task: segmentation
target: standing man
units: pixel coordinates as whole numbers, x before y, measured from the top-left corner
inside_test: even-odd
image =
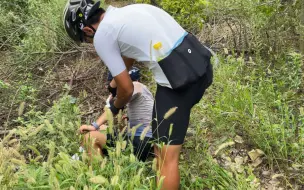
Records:
[[[64,22],[65,28],[69,36],[75,41],[79,43],[84,42],[93,42],[97,53],[101,59],[108,68],[114,78],[109,87],[113,91],[117,93],[116,98],[110,102],[110,109],[115,116],[125,106],[132,96],[134,88],[132,81],[129,76],[128,70],[132,65],[135,60],[143,63],[152,70],[157,84],[153,114],[154,121],[152,125],[153,138],[159,142],[166,145],[161,148],[155,146],[154,151],[157,157],[158,164],[161,175],[165,177],[162,189],[171,190],[176,190],[179,188],[180,178],[178,166],[180,153],[188,127],[192,107],[199,102],[207,88],[211,85],[213,77],[212,67],[210,60],[212,55],[208,49],[199,42],[195,36],[187,32],[167,13],[163,10],[154,6],[145,4],[136,4],[130,5],[120,8],[110,6],[105,10],[100,7],[100,1],[94,2],[91,0],[68,0],[64,16]],[[174,106],[178,108],[174,114],[169,118],[164,120],[164,116],[167,111]],[[174,124],[172,130],[170,130],[170,124]]]

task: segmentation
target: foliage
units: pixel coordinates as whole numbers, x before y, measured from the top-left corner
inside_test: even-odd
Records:
[[[7,89],[8,88],[8,84],[7,84],[1,80],[0,81],[0,89]]]
[[[132,153],[132,146],[125,147],[119,146],[107,149],[109,156],[103,158],[98,155],[91,160],[87,151],[81,152],[78,151],[80,140],[76,132],[80,124],[79,112],[76,99],[65,94],[59,101],[55,102],[53,107],[45,114],[40,114],[26,121],[20,120],[24,126],[14,130],[0,142],[0,151],[1,155],[0,162],[0,183],[2,188],[7,189],[31,189],[35,188],[40,189],[87,189],[103,188],[106,189],[133,189],[137,188],[144,189],[153,189],[157,188],[156,184],[153,182],[155,177],[151,171],[150,162],[143,163],[138,161]],[[124,143],[121,139],[115,143]],[[75,158],[71,158],[72,154],[74,154]]]
[[[65,96],[58,101],[54,103],[53,107],[45,114],[38,112],[34,109],[26,113],[24,116],[25,119],[21,118],[18,120],[21,124],[17,131],[17,134],[20,135],[22,150],[27,152],[30,150],[31,154],[37,154],[35,149],[39,150],[40,154],[35,156],[43,155],[44,158],[49,150],[48,146],[51,142],[55,142],[56,149],[55,153],[62,151],[67,153],[71,153],[75,152],[78,148],[79,141],[76,133],[76,129],[80,126],[80,113],[79,109],[75,104],[75,98],[69,96]],[[32,146],[36,148],[32,151]]]
[[[198,0],[200,1],[194,0],[162,0],[157,2],[157,4],[176,19],[179,24],[184,27],[188,30],[194,33],[195,33],[199,32],[202,28],[203,24],[203,19],[205,19],[206,15],[204,11],[207,7],[211,6],[210,2],[206,0]],[[151,1],[147,0],[146,1],[140,0],[136,0],[137,3],[150,3],[154,4]]]
[[[267,73],[262,74],[261,67],[255,65],[262,65],[262,61],[257,59],[257,63],[250,61],[246,62],[243,57],[235,58],[229,55],[226,61],[222,62],[222,66],[217,71],[216,79],[211,93],[215,95],[212,99],[213,104],[207,104],[206,114],[210,123],[215,127],[214,129],[217,133],[236,134],[246,137],[250,143],[266,151],[270,164],[283,163],[287,164],[286,160],[292,160],[296,162],[303,163],[304,159],[304,153],[301,151],[304,147],[303,141],[304,133],[300,129],[304,127],[301,119],[303,114],[298,111],[302,108],[304,101],[298,99],[298,90],[303,86],[303,78],[297,76],[302,76],[302,71],[299,66],[299,62],[301,55],[294,53],[290,53],[287,64],[278,70],[267,71]],[[281,72],[284,70],[288,70],[288,72]]]
[[[1,189],[11,189],[13,185],[17,182],[17,176],[16,171],[20,165],[25,165],[25,160],[23,156],[19,153],[20,144],[19,144],[17,139],[12,139],[11,141],[12,134],[13,136],[13,131],[9,134],[4,138],[0,140],[0,145],[0,183]]]
[[[116,142],[117,146],[112,148],[107,147],[109,157],[93,156],[92,161],[86,151],[83,152],[77,151],[79,139],[75,133],[79,122],[77,103],[73,97],[64,95],[45,115],[40,114],[26,121],[22,121],[23,126],[13,131],[0,142],[0,152],[2,156],[0,160],[1,168],[0,182],[4,189],[70,189],[93,189],[97,188],[110,189],[158,189],[155,180],[156,176],[154,162],[148,161],[144,163],[138,161],[132,152],[133,148],[129,145],[125,147],[117,145],[125,143],[120,138]],[[199,168],[192,171],[185,169],[189,167],[182,167],[182,174],[184,178],[181,185],[186,189],[209,188],[230,189],[250,189],[249,183],[244,182],[245,176],[237,175],[241,179],[235,180],[230,173],[214,162],[208,153],[208,143],[200,141],[202,135],[206,136],[201,129],[197,128],[198,132],[195,138],[195,150],[199,153],[192,156],[199,157],[204,156],[203,162],[198,163]],[[198,176],[207,175],[203,179]],[[70,155],[74,154],[73,159]]]
[[[43,1],[38,1],[28,0],[24,1],[14,0],[17,2],[1,2],[0,10],[3,15],[5,19],[1,20],[2,24],[8,27],[1,28],[0,32],[6,40],[3,45],[11,46],[19,51],[18,53],[38,52],[53,51],[57,51],[59,47],[63,47],[63,46],[67,39],[63,32],[62,20],[62,16],[63,8],[66,2],[65,0]],[[57,43],[57,40],[60,40],[60,43]],[[5,37],[8,33],[9,37]]]
[[[66,2],[65,0],[42,1],[27,0],[23,1],[15,0],[11,2],[4,1],[0,3],[0,14],[2,18],[0,22],[1,27],[0,32],[0,49],[9,53],[6,55],[11,58],[6,62],[7,66],[12,66],[16,67],[12,77],[16,77],[17,73],[23,77],[32,74],[31,72],[38,67],[44,70],[49,67],[51,62],[55,60],[57,56],[52,53],[57,52],[62,52],[64,49],[74,47],[76,46],[67,36],[63,28],[62,16],[63,12],[63,8]]]
[[[1,104],[2,110],[9,113],[7,118],[16,117],[16,109],[22,102],[26,102],[27,108],[37,106],[38,102],[38,95],[45,89],[40,89],[45,85],[44,74],[52,72],[55,64],[58,64],[58,59],[61,58],[61,52],[67,49],[75,46],[67,36],[63,29],[62,16],[63,10],[66,0],[57,0],[47,1],[41,0],[37,1],[33,0],[14,0],[10,1],[0,1],[0,15],[2,19],[0,21],[0,55],[2,63],[0,66],[0,80],[8,83],[10,85],[3,91],[1,91],[1,102],[10,102],[6,104]],[[8,126],[13,123],[10,119],[6,124]]]
[[[198,32],[202,29],[203,21],[206,17],[205,12],[201,10],[203,10],[207,9],[210,5],[210,2],[206,0],[198,0],[200,1],[194,0],[174,0],[176,1],[168,0],[163,0],[161,3],[163,9],[164,9],[176,19],[181,25],[194,33]]]
[[[15,187],[18,188],[44,188],[48,189],[54,187],[58,189],[86,189],[84,188],[93,189],[99,188],[108,189],[135,189],[133,188],[150,189],[147,187],[148,181],[141,175],[147,172],[144,164],[139,162],[131,162],[130,157],[126,156],[107,158],[96,157],[92,165],[88,166],[85,159],[85,152],[80,160],[71,160],[70,156],[64,152],[60,152],[51,165],[49,165],[45,162],[37,167],[28,167],[20,171],[18,176],[19,180]]]
[[[200,118],[192,115],[193,122],[196,122],[195,129],[194,137],[188,138],[184,145],[184,149],[183,153],[181,157],[181,163],[183,167],[181,167],[181,171],[182,179],[181,183],[184,189],[227,189],[237,189],[242,190],[253,189],[251,190],[258,189],[258,184],[259,185],[257,177],[253,174],[250,168],[246,168],[244,173],[239,173],[230,171],[220,166],[215,159],[214,160],[209,151],[210,147],[207,141],[208,134],[207,130],[209,129],[202,128]],[[194,114],[202,111],[201,106],[195,106]]]
[[[212,44],[217,43],[220,45],[223,40],[228,41],[223,46],[236,51],[259,54],[273,58],[284,52],[297,49],[300,30],[300,23],[299,19],[300,13],[300,1],[279,1],[265,0],[267,1],[251,0],[244,1],[240,0],[232,1],[220,0],[211,1],[212,7],[213,8],[205,13],[208,18],[209,27],[213,28],[212,35],[207,41]],[[220,33],[223,36],[216,36],[216,28],[225,30],[226,34]],[[208,30],[203,30],[203,32],[208,32]]]
[[[217,160],[211,155],[214,144],[233,137],[237,134],[245,139],[246,148],[256,147],[264,151],[266,155],[263,167],[269,167],[272,172],[279,171],[285,175],[286,186],[296,189],[298,184],[303,186],[304,145],[303,56],[297,52],[299,35],[304,31],[299,23],[300,1],[218,0],[201,1],[171,0],[136,0],[136,2],[155,3],[174,16],[179,23],[189,31],[199,33],[203,27],[200,37],[206,42],[219,50],[224,49],[224,55],[219,55],[221,61],[214,71],[214,83],[207,91],[201,103],[194,108],[191,117],[191,125],[195,135],[186,139],[180,165],[182,179],[181,184],[183,189],[257,189],[259,173],[250,167],[245,167],[243,173],[234,172],[218,164]],[[78,152],[81,137],[75,132],[81,123],[80,119],[81,115],[78,99],[70,95],[64,95],[58,100],[53,102],[53,106],[45,113],[37,105],[44,97],[40,85],[47,85],[46,81],[40,78],[52,72],[54,67],[65,55],[62,51],[78,47],[69,40],[62,27],[62,9],[66,0],[14,0],[0,2],[0,55],[2,62],[0,66],[1,77],[0,82],[1,108],[7,112],[18,112],[17,119],[12,116],[7,118],[11,124],[15,122],[19,125],[0,141],[0,185],[2,189],[146,189],[158,189],[154,181],[158,175],[154,170],[151,162],[143,163],[136,161],[130,146],[124,149],[119,146],[108,149],[109,157],[94,157],[90,166],[87,152]],[[144,71],[146,77],[145,82],[154,85],[151,73]],[[217,39],[216,34],[218,28],[223,30]],[[78,155],[79,159],[72,159],[71,155]],[[82,63],[89,61],[82,58]]]
[[[299,47],[299,38],[302,32],[300,22],[300,18],[301,8],[300,1],[294,1],[293,3],[289,1],[276,1],[268,0],[264,1],[254,0],[249,0],[245,1],[241,0],[230,1],[222,0],[202,0],[198,1],[176,0],[160,0],[156,1],[144,0],[134,0],[138,3],[145,3],[156,4],[174,17],[185,29],[194,33],[199,33],[206,43],[213,45],[217,48],[227,47],[233,51],[244,52],[252,52],[269,56],[276,59],[276,56],[283,52],[293,50]],[[223,31],[219,34],[217,30]]]

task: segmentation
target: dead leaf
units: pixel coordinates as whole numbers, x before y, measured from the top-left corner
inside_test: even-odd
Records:
[[[235,159],[235,163],[238,165],[242,165],[244,162],[244,158],[240,156],[236,156]]]
[[[242,144],[244,141],[242,137],[237,135],[236,135],[234,139],[235,142]]]
[[[256,150],[250,150],[252,151],[248,152],[248,154],[251,160],[254,161],[259,157],[260,157],[265,154],[264,153],[263,151],[259,149],[254,149]]]
[[[221,158],[225,161],[231,162],[231,158],[225,155],[226,154],[221,154]]]
[[[270,178],[274,179],[281,178],[279,177],[284,177],[284,175],[282,174],[275,174]]]
[[[231,146],[235,144],[234,142],[230,141],[231,142],[227,142],[220,145],[218,149],[214,152],[214,155],[216,155],[223,149],[229,147],[227,146]]]
[[[259,156],[252,164],[253,167],[257,167],[258,166],[262,163],[262,160]]]
[[[227,165],[230,169],[232,172],[236,172],[236,165],[233,163],[229,163],[229,165]]]
[[[269,176],[270,175],[270,171],[263,171],[262,174],[264,176]]]
[[[273,179],[270,181],[269,182],[271,185],[276,186],[280,184],[280,183],[277,179]]]
[[[259,189],[260,185],[260,182],[259,181],[255,176],[254,181],[253,179],[250,183],[252,187],[256,187],[256,189]]]
[[[241,165],[235,164],[235,168],[238,173],[243,173],[244,171],[244,167]]]
[[[229,53],[227,48],[224,48],[224,52],[227,56]]]
[[[248,161],[248,156],[245,156],[244,159],[244,163],[247,163]]]
[[[303,166],[299,164],[292,164],[292,168],[295,170],[300,170]]]

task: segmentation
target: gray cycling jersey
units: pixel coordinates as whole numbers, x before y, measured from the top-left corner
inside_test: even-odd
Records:
[[[138,82],[133,82],[134,86],[134,90],[133,95],[130,101],[127,105],[127,112],[129,119],[130,128],[131,128],[138,125],[138,124],[142,124],[142,126],[138,128],[135,134],[135,136],[140,136],[142,132],[146,126],[150,126],[151,120],[152,122],[152,115],[154,100],[152,93],[150,92],[146,86]],[[152,137],[152,131],[151,127],[149,128],[151,129],[147,132],[146,137]],[[130,132],[129,135],[131,135]]]

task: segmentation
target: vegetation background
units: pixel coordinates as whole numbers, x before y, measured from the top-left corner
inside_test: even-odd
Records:
[[[213,49],[217,54],[217,59],[213,60],[215,75],[214,84],[209,88],[201,102],[192,110],[191,121],[181,156],[181,189],[304,189],[304,88],[303,67],[304,44],[304,1],[298,0],[147,0],[111,1],[103,2],[104,7],[110,4],[114,6],[123,6],[134,3],[149,3],[162,8],[172,15],[184,27],[198,36],[201,41]],[[91,45],[78,46],[71,41],[64,32],[61,18],[66,0],[11,0],[0,2],[0,101],[0,189],[156,189],[161,187],[154,184],[157,176],[153,159],[145,163],[138,162],[129,147],[124,146],[125,142],[117,138],[117,147],[109,149],[109,157],[105,158],[96,157],[88,167],[88,155],[78,150],[81,137],[76,131],[82,123],[90,123],[102,112],[107,93],[104,87],[107,69],[100,61]],[[155,88],[151,73],[139,63],[136,65],[142,69],[143,80],[154,92]],[[71,159],[73,154],[78,154],[79,160]],[[115,123],[110,127],[116,127]]]

